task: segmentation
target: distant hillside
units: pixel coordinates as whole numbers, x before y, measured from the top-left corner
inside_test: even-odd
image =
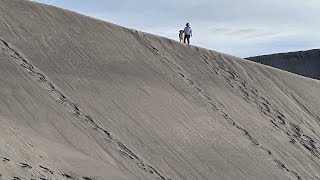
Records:
[[[311,78],[320,80],[320,49],[315,49],[313,50],[303,51],[284,53],[275,54],[259,56],[246,58],[247,59],[263,64],[267,65],[280,69],[300,75]]]

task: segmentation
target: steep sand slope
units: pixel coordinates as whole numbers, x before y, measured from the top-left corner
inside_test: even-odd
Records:
[[[192,46],[185,46],[175,41],[117,26],[53,7],[20,0],[1,0],[0,5],[0,119],[1,123],[0,132],[0,173],[3,179],[29,179],[33,178],[58,179],[177,179],[184,180],[207,179],[320,179],[319,129],[320,82],[262,65],[212,51]]]
[[[319,49],[315,49],[313,50],[303,51],[284,53],[275,54],[259,56],[246,58],[247,59],[256,62],[274,67],[280,69],[300,75],[311,78],[320,80],[320,51]]]

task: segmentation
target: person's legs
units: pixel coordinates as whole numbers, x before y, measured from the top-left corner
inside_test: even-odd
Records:
[[[187,43],[190,44],[190,35],[188,35],[187,38]]]
[[[190,35],[185,35],[184,38],[184,43],[186,43],[186,39],[188,44],[190,43]]]

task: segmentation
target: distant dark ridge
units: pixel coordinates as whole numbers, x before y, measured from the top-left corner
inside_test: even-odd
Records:
[[[312,49],[314,50],[303,51],[284,53],[282,53],[267,55],[252,57],[244,58],[246,59],[266,65],[290,72],[303,76],[315,79],[320,80],[320,49]]]

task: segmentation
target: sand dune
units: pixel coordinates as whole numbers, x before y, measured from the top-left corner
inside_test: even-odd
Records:
[[[0,5],[0,74],[0,145],[0,174],[2,179],[131,179],[161,179],[165,180],[226,179],[320,179],[319,125],[320,85],[319,81],[314,80],[217,52],[193,46],[187,46],[172,40],[115,25],[54,7],[23,0],[1,0]]]
[[[284,53],[260,56],[247,58],[248,59],[255,62],[261,63],[267,65],[303,76],[315,79],[320,80],[320,51],[319,49],[315,49],[313,50],[303,51]]]

